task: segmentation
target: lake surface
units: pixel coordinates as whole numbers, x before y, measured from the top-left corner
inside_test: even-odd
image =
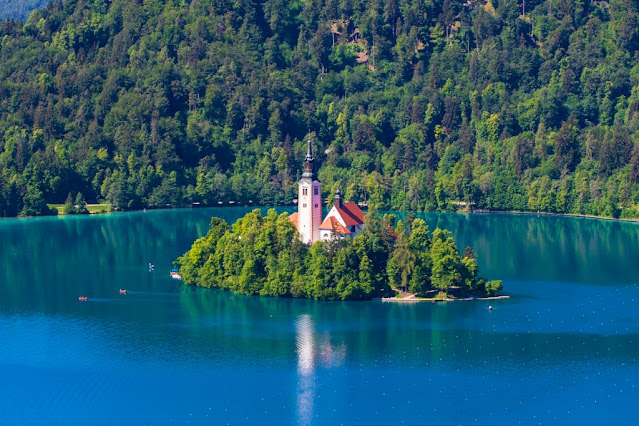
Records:
[[[186,287],[168,277],[173,260],[187,250],[194,239],[205,234],[212,215],[232,221],[244,214],[247,208],[158,211],[99,216],[0,221],[0,424],[516,424],[637,424],[633,406],[639,399],[639,225],[586,219],[538,216],[423,214],[430,226],[451,229],[461,251],[469,243],[477,254],[482,275],[490,279],[503,279],[508,300],[409,305],[378,302],[321,302],[241,296],[215,290]],[[88,302],[78,302],[78,296],[88,296]]]

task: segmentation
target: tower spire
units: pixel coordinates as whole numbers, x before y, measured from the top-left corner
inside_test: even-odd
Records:
[[[308,142],[307,151],[305,158],[305,165],[304,172],[302,177],[306,177],[310,178],[315,179],[316,177],[314,170],[314,166],[313,164],[314,160],[312,152],[311,139],[309,134]]]
[[[305,159],[307,161],[313,161],[312,148],[311,144],[311,140],[310,135],[309,135],[307,143],[307,153]]]
[[[304,171],[301,178],[298,183],[298,200],[297,227],[302,242],[309,245],[320,239],[320,232],[319,228],[322,222],[322,212],[321,183],[317,178],[314,168],[314,161],[310,133],[307,142],[307,153],[305,157]]]

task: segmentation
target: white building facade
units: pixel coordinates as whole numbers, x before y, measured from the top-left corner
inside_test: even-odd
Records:
[[[298,210],[297,215],[291,215],[291,220],[295,221],[302,240],[305,244],[311,245],[316,241],[320,241],[320,226],[322,222],[322,211],[321,182],[318,180],[314,171],[314,159],[312,153],[311,142],[309,137],[307,152],[305,159],[305,168],[302,177],[298,183]]]
[[[334,203],[326,218],[322,221],[322,213],[321,182],[317,179],[314,169],[313,158],[310,138],[309,137],[304,172],[298,184],[298,211],[290,215],[289,219],[296,225],[302,242],[310,246],[317,241],[329,239],[336,235],[342,238],[355,236],[362,231],[364,223],[364,213],[354,202],[342,202],[340,191],[336,191]]]
[[[326,240],[330,239],[335,235],[344,238],[348,237],[353,238],[363,230],[365,213],[354,202],[342,202],[339,188],[335,193],[334,203],[326,217],[320,226],[320,240]]]

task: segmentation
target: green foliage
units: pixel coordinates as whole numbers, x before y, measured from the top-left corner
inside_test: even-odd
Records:
[[[89,211],[86,205],[86,202],[81,192],[77,192],[74,202],[71,193],[68,194],[67,198],[63,207],[63,212],[65,215],[84,214],[89,214]]]
[[[9,19],[21,19],[26,20],[31,12],[36,9],[45,6],[50,0],[0,0],[0,20]]]
[[[498,294],[502,289],[503,288],[501,280],[492,280],[494,281],[489,281],[485,283],[485,286],[486,294],[490,296],[494,296]]]
[[[432,272],[432,276],[431,280],[434,288],[447,293],[450,287],[461,285],[460,260],[459,255],[454,241],[449,231],[437,229],[433,233],[431,246]]]
[[[68,194],[82,193],[88,202],[108,202],[116,210],[168,207],[192,203],[282,205],[294,200],[307,134],[311,130],[326,200],[338,184],[349,199],[380,209],[446,211],[461,207],[576,213],[628,218],[637,216],[639,201],[633,188],[639,181],[639,10],[633,1],[598,2],[543,0],[526,2],[525,16],[514,2],[393,0],[385,2],[286,2],[278,1],[232,2],[205,0],[161,3],[118,0],[55,1],[32,13],[25,22],[9,20],[0,23],[0,216],[47,214],[42,203],[63,204]],[[40,0],[0,1],[0,17],[17,18],[42,4]],[[397,260],[409,266],[413,262],[402,255]]]
[[[64,205],[63,209],[63,213],[66,215],[75,214],[76,210],[74,206],[73,200],[71,194],[72,193],[69,193]]]
[[[230,227],[222,219],[212,218],[209,233],[194,242],[190,250],[176,261],[185,284],[224,289],[244,294],[279,297],[301,297],[319,300],[362,300],[391,295],[395,289],[408,290],[422,296],[434,288],[446,292],[454,285],[463,284],[462,293],[480,295],[497,293],[501,287],[477,278],[477,264],[471,250],[460,259],[448,232],[436,229],[431,240],[427,226],[422,219],[411,220],[410,230],[399,221],[397,236],[392,229],[393,217],[386,215],[380,218],[373,213],[366,216],[367,229],[352,239],[336,239],[317,242],[310,247],[301,243],[296,229],[286,213],[278,215],[271,209],[264,218],[258,210],[253,210]],[[435,264],[439,270],[435,278]]]
[[[44,199],[42,192],[36,184],[27,184],[26,192],[23,198],[23,207],[19,214],[19,216],[25,217],[30,216],[53,215],[57,215],[57,210],[48,207]]]
[[[177,260],[185,283],[231,290],[238,293],[269,296],[300,297],[327,300],[361,300],[379,296],[385,292],[383,269],[373,263],[370,256],[380,257],[368,235],[360,235],[355,240],[318,242],[310,248],[300,242],[296,227],[290,222],[286,213],[278,215],[271,209],[264,218],[258,210],[254,210],[229,227],[222,219],[212,218],[210,231],[206,236],[196,240],[190,250]]]
[[[86,202],[82,194],[83,193],[78,192],[76,196],[74,206],[75,204],[76,214],[88,214],[89,212],[86,206]]]

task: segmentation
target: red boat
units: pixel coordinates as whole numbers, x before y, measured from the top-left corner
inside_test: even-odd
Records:
[[[82,296],[78,297],[78,300],[81,301],[87,301],[88,299],[89,298],[85,296]]]
[[[119,292],[121,294],[127,294],[127,290],[125,289],[120,289]]]

